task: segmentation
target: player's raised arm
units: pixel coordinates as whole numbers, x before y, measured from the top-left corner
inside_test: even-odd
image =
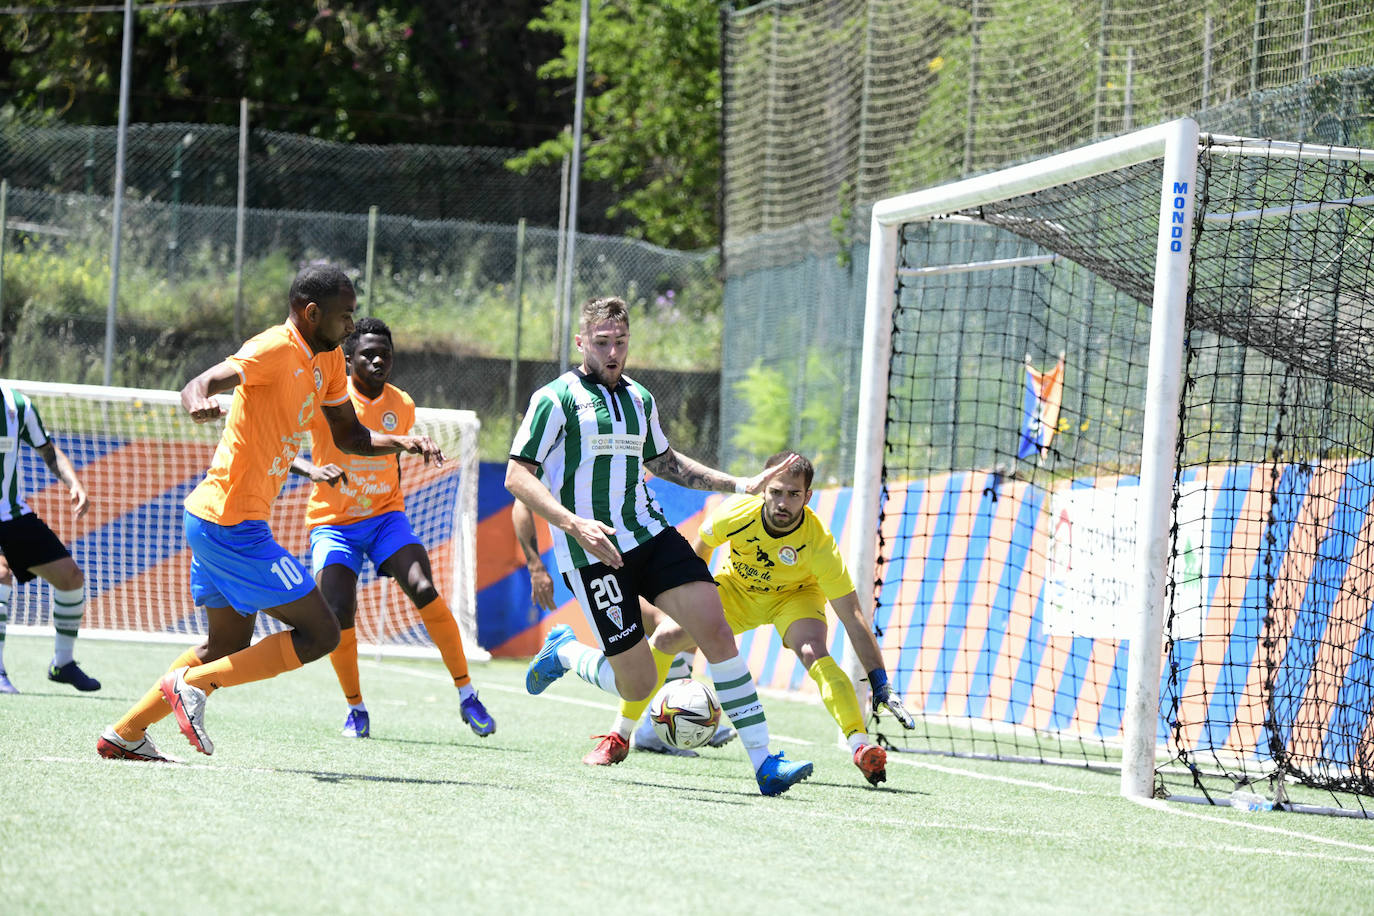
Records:
[[[442,452],[430,437],[421,435],[392,435],[371,430],[359,422],[351,400],[335,405],[326,405],[322,408],[336,445],[346,453],[364,455],[384,455],[405,452],[422,455],[426,463],[443,464],[445,458]]]
[[[232,362],[225,360],[206,370],[189,381],[180,392],[182,406],[196,423],[201,423],[216,419],[223,413],[215,395],[232,390],[241,380],[240,372]]]
[[[776,465],[767,468],[759,474],[749,478],[741,478],[707,466],[670,448],[644,464],[658,477],[688,488],[711,491],[755,494],[761,492],[771,480],[790,469],[796,457],[792,456]]]
[[[585,549],[600,561],[615,569],[623,566],[623,559],[612,538],[616,529],[597,520],[579,517],[559,503],[535,474],[534,466],[522,460],[511,458],[508,463],[505,482],[507,490],[517,499],[554,526],[570,535]]]

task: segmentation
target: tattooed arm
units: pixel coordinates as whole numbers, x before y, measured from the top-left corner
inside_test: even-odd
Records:
[[[795,459],[791,457],[751,478],[737,477],[707,466],[669,448],[664,453],[646,462],[646,466],[658,477],[688,488],[720,492],[753,493],[761,492],[769,481],[789,468]]]

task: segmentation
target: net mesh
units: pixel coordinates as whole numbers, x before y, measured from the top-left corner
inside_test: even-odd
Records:
[[[4,384],[28,395],[37,407],[50,434],[70,458],[91,498],[91,509],[80,519],[73,518],[66,491],[32,449],[21,448],[20,473],[30,495],[28,504],[62,539],[85,574],[87,602],[83,628],[141,635],[157,634],[191,643],[206,634],[206,614],[191,602],[189,588],[190,553],[183,532],[182,501],[204,476],[224,427],[222,421],[197,425],[186,415],[175,392],[52,384],[5,380]],[[428,550],[436,586],[454,612],[470,657],[481,657],[476,628],[477,417],[466,411],[417,408],[415,431],[432,437],[449,459],[441,468],[425,464],[418,456],[401,456],[406,513],[416,533]],[[359,579],[356,625],[360,642],[395,652],[433,647],[417,613],[393,579],[378,576],[372,564],[365,564]],[[309,542],[303,518],[310,485],[304,478],[290,475],[269,519],[275,539],[310,569]],[[10,612],[11,625],[49,626],[48,587],[39,580],[16,589]],[[276,619],[259,613],[255,627],[259,636],[283,629]]]
[[[722,349],[722,459],[742,471],[772,452],[754,444],[779,393],[754,383],[762,372],[782,380],[791,424],[784,444],[822,455],[820,478],[846,481],[854,462],[854,443],[839,423],[812,422],[807,411],[843,418],[857,413],[859,337],[845,333],[862,324],[869,207],[879,199],[1032,159],[1184,115],[1194,117],[1206,131],[1357,146],[1374,146],[1369,114],[1374,108],[1374,7],[1351,0],[1202,0],[767,0],[730,10],[724,27],[722,76],[725,327],[766,327],[806,346],[780,347],[771,335],[745,334],[725,338]]]
[[[1095,764],[1116,761],[1126,688],[1127,641],[1132,623],[1140,463],[1161,171],[1157,161],[902,228],[889,386],[875,620],[898,688],[924,716],[916,733],[877,724],[885,739],[913,749]],[[1329,791],[1363,809],[1374,753],[1370,525],[1374,379],[1370,374],[1371,166],[1319,156],[1275,155],[1253,142],[1215,146],[1201,157],[1168,579],[1168,631],[1157,738],[1176,765],[1159,770],[1163,792],[1186,784],[1225,789],[1265,779]]]

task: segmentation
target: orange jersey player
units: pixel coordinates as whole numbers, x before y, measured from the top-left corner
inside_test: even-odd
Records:
[[[370,736],[370,717],[361,695],[355,622],[357,584],[364,560],[370,558],[380,574],[393,577],[416,607],[460,694],[460,716],[481,738],[493,733],[496,725],[472,687],[460,632],[451,610],[435,588],[428,553],[412,529],[405,511],[398,457],[347,455],[335,445],[326,423],[318,418],[312,430],[311,462],[297,457],[292,471],[315,481],[307,509],[313,568],[318,586],[342,627],[339,643],[330,656],[350,710],[342,732],[347,737],[364,738]],[[412,429],[415,416],[414,402],[405,392],[389,384],[394,355],[391,331],[380,319],[364,317],[343,344],[350,372],[348,392],[359,421],[370,429],[403,435]]]
[[[190,578],[192,599],[207,611],[208,633],[205,643],[184,652],[151,690],[97,740],[97,751],[103,757],[149,761],[168,760],[145,734],[148,726],[172,713],[192,746],[206,755],[214,752],[203,721],[207,695],[215,689],[270,678],[327,654],[339,643],[339,623],[301,564],[274,540],[267,522],[270,510],[318,412],[323,412],[335,442],[346,452],[373,455],[410,451],[441,462],[444,456],[429,438],[374,433],[358,422],[348,395],[340,343],[352,330],[356,297],[351,281],[337,266],[313,265],[300,271],[291,285],[287,321],[248,340],[237,353],[192,379],[181,392],[182,406],[197,423],[217,419],[223,412],[214,395],[234,390],[227,422],[207,475],[185,501],[184,530],[192,555]],[[290,627],[251,645],[257,611],[263,611]]]

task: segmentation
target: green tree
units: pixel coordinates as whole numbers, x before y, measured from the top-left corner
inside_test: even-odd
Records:
[[[710,0],[606,0],[592,5],[588,38],[582,174],[586,179],[610,181],[621,198],[607,215],[630,214],[640,223],[634,232],[649,241],[669,248],[692,249],[716,244],[720,231],[717,200],[720,175],[719,119],[721,100],[719,65],[720,46],[718,5]],[[580,25],[580,0],[549,0],[541,17],[530,22],[530,29],[562,36],[562,52],[539,68],[539,76],[565,84],[575,79]],[[517,169],[557,163],[572,150],[571,130],[543,143],[510,162]]]
[[[561,88],[536,78],[532,62],[556,52],[556,39],[525,28],[543,0],[514,0],[500,5],[473,0],[395,0],[388,2],[308,0],[186,8],[171,4],[136,11],[131,116],[134,122],[238,123],[238,98],[254,101],[256,126],[338,140],[525,146],[553,135],[566,123]],[[112,124],[116,118],[123,21],[119,12],[29,13],[5,16],[0,31],[0,88],[11,109],[31,120],[58,118],[73,124]]]

